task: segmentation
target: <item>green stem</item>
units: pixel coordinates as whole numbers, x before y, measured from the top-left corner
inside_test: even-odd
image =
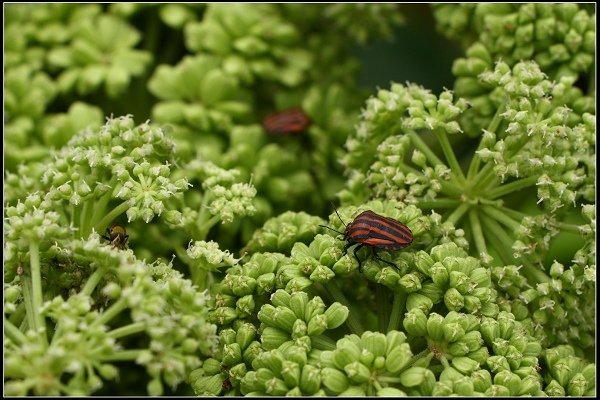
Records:
[[[418,207],[422,209],[448,208],[453,208],[457,207],[462,203],[460,200],[447,198],[442,199],[422,200],[418,202]]]
[[[347,306],[349,310],[349,314],[346,323],[351,332],[360,336],[364,331],[359,315],[358,316],[355,307],[350,307],[348,301],[340,289],[338,285],[335,281],[329,281],[325,286],[334,299],[336,301],[342,304]]]
[[[92,296],[91,295],[96,287],[103,277],[105,273],[106,272],[104,268],[97,268],[88,279],[84,287],[81,292],[83,294],[88,296]]]
[[[483,232],[481,226],[477,210],[473,208],[469,210],[469,215],[470,225],[472,230],[472,234],[477,250],[480,255],[483,253],[488,253]]]
[[[147,328],[148,324],[145,322],[136,322],[113,330],[108,332],[107,336],[111,338],[116,339],[121,337],[135,334],[143,331]]]
[[[13,324],[8,320],[4,317],[4,333],[6,337],[13,342],[16,346],[22,346],[27,340],[26,336]]]
[[[387,328],[387,332],[394,330],[398,330],[402,325],[403,320],[405,312],[405,307],[406,301],[408,294],[404,290],[400,289],[394,292],[394,297],[388,326]]]
[[[26,319],[28,327],[31,328],[35,327],[35,314],[32,290],[32,285],[30,277],[26,273],[21,277],[22,285],[23,297],[26,310]]]
[[[88,228],[90,221],[91,216],[89,215],[93,210],[92,205],[92,201],[85,201],[83,205],[82,210],[79,216],[79,237],[86,238],[88,234]]]
[[[216,223],[220,221],[220,216],[216,215],[214,215],[199,228],[199,237],[194,239],[201,240],[205,240],[207,236],[209,231]]]
[[[491,243],[502,259],[503,263],[508,265],[514,263],[515,259],[511,253],[512,245],[512,241],[498,223],[493,219],[485,214],[480,215],[480,216],[484,226],[486,226],[486,236],[489,242]]]
[[[446,220],[447,222],[451,222],[454,226],[455,225],[469,209],[471,205],[468,203],[462,203],[460,206],[455,209],[452,213]]]
[[[125,299],[121,298],[115,303],[102,313],[101,316],[92,323],[93,326],[97,326],[101,325],[106,324],[112,319],[127,308],[127,303]]]
[[[389,298],[389,291],[385,286],[380,284],[376,284],[375,293],[377,308],[377,313],[379,329],[380,332],[386,332],[385,329],[389,322],[390,315]]]
[[[553,224],[554,226],[562,231],[567,232],[578,234],[580,234],[579,227],[581,226],[568,223],[561,222],[557,222]]]
[[[459,183],[464,184],[465,182],[465,177],[458,161],[450,143],[447,134],[444,130],[440,129],[435,129],[435,133],[450,167],[453,173]]]
[[[537,181],[537,177],[534,176],[526,178],[520,179],[500,186],[493,189],[485,195],[489,199],[495,199],[506,195],[513,192],[535,185]]]
[[[411,130],[407,133],[412,142],[415,147],[424,154],[429,162],[432,166],[441,165],[445,165],[434,153],[430,148],[419,136],[416,132]]]
[[[20,325],[23,320],[26,316],[26,306],[25,302],[20,302],[22,303],[18,304],[16,310],[10,315],[9,320],[12,324],[16,325]]]
[[[336,348],[336,342],[332,339],[324,335],[320,335],[316,336],[311,336],[311,343],[314,348],[321,350],[335,350]]]
[[[503,213],[497,208],[483,205],[481,208],[484,213],[493,218],[504,225],[512,231],[516,231],[520,226],[519,222],[516,221],[507,215]]]
[[[492,120],[488,126],[487,131],[495,133],[498,127],[502,120],[500,116],[504,111],[505,107],[505,104],[502,104],[497,110]],[[479,168],[481,161],[481,159],[477,153],[475,152],[467,173],[467,180],[471,181],[473,177],[475,177]],[[483,139],[479,144],[477,150],[481,150],[483,147]]]
[[[120,351],[107,355],[99,355],[97,359],[102,362],[106,362],[129,361],[133,361],[137,359],[143,352],[147,352],[147,349],[139,349],[135,350],[126,350]]]
[[[45,347],[48,344],[46,332],[45,321],[41,311],[43,300],[41,277],[41,272],[39,254],[39,247],[37,242],[33,242],[29,243],[31,279],[31,289],[33,312],[33,320],[34,325],[31,326],[39,333],[41,342]]]
[[[114,208],[101,219],[95,226],[96,232],[103,233],[109,225],[111,221],[112,221],[118,216],[126,211],[130,207],[127,201],[125,201]]]
[[[94,208],[93,215],[91,216],[91,220],[88,225],[88,231],[86,232],[84,237],[87,237],[90,233],[89,229],[93,226],[97,226],[97,222],[106,211],[106,208],[109,202],[112,198],[112,194],[111,191],[108,191],[95,203]],[[100,234],[105,233],[103,232],[99,232]]]

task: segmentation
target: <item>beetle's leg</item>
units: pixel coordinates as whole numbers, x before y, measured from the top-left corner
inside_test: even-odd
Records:
[[[372,247],[373,254],[374,258],[385,263],[394,267],[395,268],[399,271],[401,270],[393,263],[389,261],[383,259],[378,255],[375,247]]]
[[[353,253],[358,263],[359,267],[359,272],[363,273],[362,272],[362,265],[360,260],[358,256],[357,255],[357,251],[365,245],[365,243],[360,243],[359,245],[354,248]]]

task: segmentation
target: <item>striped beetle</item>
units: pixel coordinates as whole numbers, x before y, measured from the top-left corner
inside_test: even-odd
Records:
[[[299,108],[292,108],[292,109],[270,114],[265,117],[262,122],[262,125],[266,132],[273,135],[299,134],[305,131],[311,123],[310,118]]]
[[[359,265],[359,272],[363,272],[361,262],[357,255],[357,251],[365,245],[371,247],[374,258],[398,269],[394,263],[385,260],[377,255],[377,249],[394,250],[400,250],[410,245],[414,239],[411,230],[405,225],[394,219],[377,214],[371,210],[364,211],[357,216],[350,224],[346,225],[341,218],[337,210],[334,210],[346,228],[343,233],[323,225],[318,225],[326,228],[343,235],[345,240],[349,243],[345,244],[343,256],[347,254],[350,247],[357,245],[354,249],[353,253]]]

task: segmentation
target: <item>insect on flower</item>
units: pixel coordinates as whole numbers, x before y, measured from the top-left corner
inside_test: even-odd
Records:
[[[126,249],[126,243],[128,239],[129,235],[127,235],[125,227],[119,224],[115,223],[106,229],[106,235],[102,235],[101,237],[107,240],[111,243],[113,247],[121,249]]]
[[[311,123],[310,118],[299,108],[293,108],[283,111],[267,115],[262,121],[262,125],[266,132],[273,135],[300,134],[306,130]]]
[[[344,234],[324,225],[318,225],[326,228],[343,235],[344,239],[348,241],[344,248],[344,255],[348,254],[348,249],[353,246],[358,245],[354,248],[353,253],[359,265],[359,272],[363,272],[361,262],[357,255],[357,251],[365,245],[371,247],[373,255],[376,259],[394,267],[398,269],[396,265],[377,256],[377,249],[392,250],[400,250],[410,245],[414,239],[411,230],[405,225],[394,219],[377,214],[371,210],[361,212],[350,224],[346,225],[341,218],[336,210],[334,210],[346,228]]]

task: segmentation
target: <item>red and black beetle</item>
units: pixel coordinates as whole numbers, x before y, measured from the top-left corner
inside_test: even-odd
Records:
[[[344,224],[336,209],[336,213],[346,228],[343,234],[344,239],[348,241],[344,248],[344,255],[346,255],[350,247],[357,245],[354,249],[353,253],[359,265],[359,271],[362,272],[362,267],[361,262],[357,255],[357,251],[365,245],[371,247],[374,257],[378,260],[395,267],[398,268],[396,265],[377,256],[377,249],[392,250],[400,250],[410,245],[413,240],[413,235],[410,229],[405,225],[394,219],[377,214],[371,210],[361,212],[348,226]],[[319,225],[341,234],[342,233],[323,225]]]
[[[308,116],[299,108],[293,108],[287,110],[267,115],[262,121],[262,125],[266,132],[273,135],[299,134],[305,132],[312,122]]]

